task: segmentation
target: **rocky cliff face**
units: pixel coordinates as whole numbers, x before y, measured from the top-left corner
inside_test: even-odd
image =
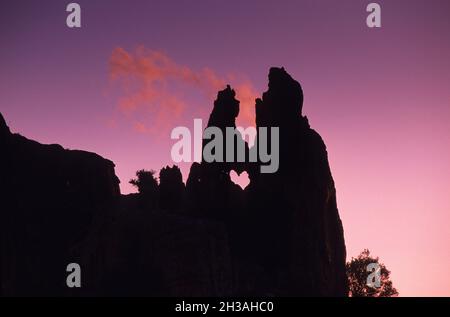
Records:
[[[64,272],[66,265],[71,262],[68,256],[68,249],[83,237],[89,229],[94,218],[104,215],[120,196],[119,181],[115,174],[113,163],[93,153],[67,150],[58,145],[43,145],[17,134],[11,134],[2,116],[0,122],[0,141],[1,153],[0,164],[1,222],[1,285],[2,293],[10,295],[19,294],[58,294],[65,286]]]
[[[279,128],[279,169],[274,173],[262,174],[260,167],[264,163],[204,162],[193,165],[187,185],[188,197],[194,195],[194,211],[202,210],[203,217],[220,220],[227,225],[233,256],[240,264],[235,267],[237,271],[242,270],[244,265],[254,268],[236,280],[234,287],[235,293],[286,295],[346,296],[345,261],[346,255],[342,224],[336,207],[336,193],[330,169],[325,145],[319,134],[310,128],[307,118],[302,116],[303,96],[302,86],[282,68],[271,68],[269,75],[269,88],[256,103],[256,123],[259,135],[261,128]],[[239,104],[230,86],[218,94],[208,125],[219,127],[224,133],[225,127],[235,127],[235,119],[239,112]],[[247,171],[251,180],[250,184],[244,191],[231,182],[229,173],[232,169],[238,172]],[[234,142],[243,142],[239,135]],[[248,161],[248,149],[246,145],[246,156]],[[271,141],[270,129],[268,135]]]
[[[17,134],[12,134],[0,114],[0,188],[1,198],[0,221],[0,295],[7,296],[40,295],[87,296],[106,295],[130,296],[134,295],[157,296],[223,296],[232,294],[232,265],[226,228],[220,223],[169,214],[165,209],[143,210],[138,195],[120,196],[119,181],[114,172],[114,163],[95,154],[82,151],[66,150],[58,145],[43,145]],[[184,191],[178,169],[165,168],[166,176],[162,181],[161,196],[161,207],[178,211]],[[80,264],[82,271],[82,289],[69,289],[66,285],[66,266],[73,262]]]
[[[336,204],[336,192],[328,161],[326,147],[320,135],[310,128],[307,118],[302,115],[303,93],[300,84],[296,81],[282,68],[271,68],[269,75],[269,88],[256,103],[256,119],[257,127],[279,127],[280,139],[279,151],[280,155],[279,170],[273,174],[262,174],[253,172],[251,184],[248,188],[249,204],[260,232],[261,253],[266,255],[262,257],[282,294],[293,295],[344,296],[346,292],[345,263],[346,253],[342,225]]]
[[[269,75],[269,88],[255,104],[257,128],[279,127],[279,169],[273,174],[262,174],[259,169],[263,162],[223,163],[202,161],[193,165],[185,188],[178,168],[165,167],[161,172],[160,184],[150,196],[155,201],[151,204],[142,204],[144,194],[121,196],[113,163],[93,153],[67,150],[58,145],[43,145],[11,132],[0,114],[0,186],[1,204],[0,215],[1,253],[0,282],[2,295],[66,295],[229,296],[233,295],[318,296],[346,296],[345,247],[342,225],[336,204],[336,192],[328,161],[326,147],[320,136],[310,128],[307,118],[302,115],[303,93],[300,85],[283,68],[271,68]],[[228,127],[235,127],[235,119],[239,112],[239,103],[231,86],[218,93],[208,125],[224,131]],[[68,289],[65,284],[67,274],[64,269],[73,261],[82,266],[82,289]],[[251,182],[244,191],[230,180],[230,170],[249,173]],[[239,134],[235,140],[243,142]],[[245,143],[247,158],[249,149]]]

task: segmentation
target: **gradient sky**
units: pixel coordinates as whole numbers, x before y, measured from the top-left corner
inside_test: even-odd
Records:
[[[93,151],[114,161],[123,193],[134,191],[127,182],[138,168],[158,169],[170,163],[171,128],[180,125],[192,127],[194,118],[208,118],[216,90],[229,82],[235,87],[242,102],[240,124],[251,124],[252,116],[251,99],[266,90],[269,66],[282,66],[302,84],[305,94],[304,113],[326,142],[337,191],[338,205],[344,226],[348,259],[368,247],[392,272],[392,280],[402,296],[450,296],[450,18],[450,0],[376,1],[382,5],[382,29],[370,29],[365,25],[367,0],[251,1],[123,1],[79,0],[82,10],[82,29],[67,29],[65,6],[71,1],[14,1],[4,2],[0,11],[0,110],[13,131],[44,143],[59,143],[68,148]],[[189,165],[183,164],[182,169],[186,178]]]

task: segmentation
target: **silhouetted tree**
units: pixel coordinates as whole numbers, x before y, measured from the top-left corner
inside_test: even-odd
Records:
[[[398,291],[393,287],[393,283],[390,279],[390,272],[383,263],[380,263],[378,257],[371,257],[369,249],[364,249],[357,258],[352,258],[352,260],[346,264],[346,271],[348,280],[349,292],[349,296],[354,297],[392,297],[398,295]],[[368,270],[368,266],[373,263],[378,264],[378,274],[380,274],[380,283],[379,287],[372,287],[367,285],[369,276],[373,271]]]
[[[142,207],[150,207],[152,208],[156,206],[158,193],[158,183],[154,175],[156,171],[152,170],[148,171],[143,169],[136,172],[136,178],[129,181],[129,183],[138,188],[141,200]]]
[[[174,210],[179,208],[181,204],[183,199],[184,189],[184,184],[182,180],[182,174],[179,168],[175,165],[172,167],[167,166],[161,169],[159,176],[160,184],[159,188],[160,194],[160,207],[164,209]]]
[[[141,194],[145,195],[151,193],[153,193],[157,191],[158,185],[156,178],[154,177],[155,171],[153,170],[148,171],[143,169],[136,172],[137,179],[132,179],[128,182],[136,187]]]

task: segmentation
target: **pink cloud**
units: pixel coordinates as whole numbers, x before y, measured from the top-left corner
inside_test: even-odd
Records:
[[[257,93],[251,83],[231,74],[224,77],[219,76],[214,70],[206,67],[200,70],[195,70],[185,65],[181,65],[177,63],[162,52],[140,47],[131,53],[119,47],[113,50],[109,62],[109,72],[112,82],[120,82],[122,95],[119,100],[118,107],[120,112],[130,118],[135,120],[134,129],[140,133],[155,132],[170,126],[177,118],[190,109],[194,109],[195,105],[187,104],[183,99],[182,94],[178,91],[179,87],[190,90],[194,89],[202,93],[210,102],[211,107],[218,91],[223,89],[230,83],[236,91],[237,97],[241,102],[240,113],[238,123],[245,126],[254,125],[254,104]],[[147,125],[142,122],[142,116],[150,117],[151,122]],[[136,118],[141,119],[136,122]]]

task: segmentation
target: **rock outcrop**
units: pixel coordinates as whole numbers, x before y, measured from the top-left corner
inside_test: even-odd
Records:
[[[65,288],[65,266],[71,262],[67,251],[88,232],[94,219],[104,217],[120,197],[119,180],[115,175],[113,163],[93,153],[81,151],[66,150],[58,145],[44,145],[26,138],[18,134],[11,134],[2,116],[0,122],[0,145],[1,149],[0,168],[0,182],[1,204],[0,218],[1,234],[1,290],[3,294],[12,295],[45,294],[60,294]]]
[[[320,135],[310,128],[307,118],[302,116],[303,94],[300,84],[296,81],[282,68],[271,68],[269,75],[269,88],[256,103],[256,119],[257,127],[279,127],[279,170],[272,174],[253,173],[251,182],[248,188],[249,204],[258,233],[252,233],[257,237],[254,243],[260,246],[261,259],[275,280],[276,288],[285,295],[345,296],[346,292],[345,262],[346,254],[342,224],[340,220],[336,203],[336,192],[328,161],[326,147]]]
[[[261,162],[210,162],[206,160],[192,165],[185,187],[178,167],[166,167],[160,173],[160,184],[147,173],[152,184],[150,192],[121,196],[118,179],[114,172],[114,163],[93,153],[65,149],[58,145],[43,145],[11,132],[0,114],[0,187],[1,199],[0,222],[0,284],[1,295],[66,295],[223,296],[346,296],[345,259],[346,253],[342,226],[336,203],[336,192],[328,161],[326,147],[320,135],[310,128],[307,118],[302,115],[303,95],[301,85],[282,68],[271,68],[269,75],[269,88],[255,104],[257,129],[279,127],[279,168],[275,173],[260,173]],[[217,127],[225,134],[226,127],[235,127],[235,120],[239,113],[239,102],[230,86],[219,92],[207,127]],[[82,289],[68,289],[65,284],[67,263],[80,263],[84,277]],[[251,183],[243,190],[229,179],[231,170],[249,173]],[[250,151],[239,133],[234,140],[244,145],[247,159]],[[148,200],[150,194],[152,204],[142,204]]]
[[[279,129],[279,167],[275,173],[260,173],[262,162],[253,163],[248,161],[248,147],[245,143],[247,163],[227,162],[203,162],[192,166],[187,185],[187,193],[195,202],[193,210],[202,210],[201,216],[211,219],[218,219],[227,225],[233,257],[242,264],[254,268],[235,281],[234,292],[256,295],[272,294],[290,296],[346,296],[345,262],[346,254],[342,225],[336,205],[336,192],[328,161],[326,147],[320,135],[310,128],[307,118],[302,115],[303,93],[301,86],[282,68],[271,68],[269,75],[269,88],[256,103],[256,125],[259,133],[261,128],[268,128],[268,136],[271,141],[270,128],[275,127]],[[218,93],[208,125],[220,128],[225,136],[225,127],[235,127],[235,119],[239,112],[239,104],[230,86]],[[251,180],[249,185],[244,191],[230,181],[230,170],[247,171]],[[235,142],[244,142],[238,133]],[[236,264],[235,269],[239,271],[244,266]],[[251,284],[250,280],[261,282]]]

